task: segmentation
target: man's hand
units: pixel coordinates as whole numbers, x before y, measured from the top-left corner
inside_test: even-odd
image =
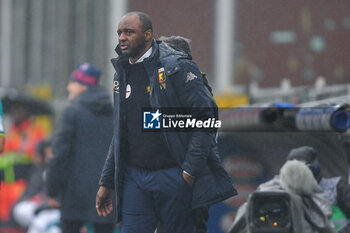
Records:
[[[106,216],[112,212],[113,208],[112,204],[113,190],[104,186],[100,186],[96,196],[96,209],[99,216]]]
[[[190,187],[194,187],[193,186],[195,179],[193,178],[189,175],[184,172],[182,174],[184,179]]]

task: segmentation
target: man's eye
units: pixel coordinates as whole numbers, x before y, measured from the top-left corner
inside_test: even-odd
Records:
[[[134,32],[133,30],[125,30],[123,31],[117,31],[118,37],[120,37],[123,33],[127,36],[131,36]]]

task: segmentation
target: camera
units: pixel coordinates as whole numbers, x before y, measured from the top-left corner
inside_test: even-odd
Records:
[[[265,191],[263,192],[255,192],[250,195],[248,200],[247,213],[247,229],[249,233],[296,233],[293,228],[293,200],[292,196],[288,193],[283,191]]]

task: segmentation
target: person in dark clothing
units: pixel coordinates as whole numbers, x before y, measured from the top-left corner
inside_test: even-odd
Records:
[[[324,188],[318,183],[321,179],[318,161],[316,161],[316,151],[310,147],[302,147],[291,150],[288,155],[287,160],[280,169],[280,173],[276,175],[271,179],[259,185],[255,192],[249,195],[248,199],[244,204],[240,206],[233,222],[228,231],[230,233],[261,232],[301,232],[305,233],[324,232],[337,232],[332,221],[332,208],[327,196],[327,192],[321,188]],[[278,197],[283,195],[289,196],[289,201],[283,198],[284,204],[281,205],[281,199]],[[286,207],[282,207],[285,203]],[[288,220],[291,223],[287,224]]]
[[[175,35],[167,37],[168,36],[162,36],[157,39],[166,43],[170,46],[176,49],[180,49],[184,51],[189,54],[191,54],[191,48],[190,44],[191,40],[187,38],[180,36],[173,36]]]
[[[292,149],[287,156],[287,160],[295,160],[304,161],[308,166],[311,170],[315,178],[325,193],[329,201],[333,208],[333,215],[341,219],[336,219],[336,217],[332,219],[337,228],[340,233],[350,232],[350,221],[349,223],[350,215],[350,186],[346,179],[340,176],[336,177],[327,178],[323,177],[321,171],[319,162],[317,158],[317,151],[312,147],[307,146],[303,146],[298,148]]]
[[[180,36],[173,36],[175,35],[167,37],[165,36],[161,36],[161,37],[157,39],[166,43],[170,46],[175,49],[180,49],[187,53],[191,56],[191,48],[190,44],[191,40],[187,38]],[[200,207],[202,208],[197,208],[194,210],[195,214],[196,233],[206,233],[207,231],[207,224],[209,217],[209,207]],[[203,80],[204,83],[212,95],[213,95],[211,87],[209,85],[208,81],[204,72],[201,72]],[[162,233],[164,232],[164,228],[163,228],[160,223],[157,228],[157,233]]]
[[[190,55],[188,56],[192,56],[191,52],[191,48],[190,44],[191,40],[187,38],[180,36],[172,36],[168,37],[164,36],[162,36],[157,40],[163,41],[173,48],[176,49],[180,49],[188,54]],[[210,86],[205,72],[201,72],[203,81],[206,87],[213,96],[212,88]]]
[[[35,216],[35,212],[43,205],[46,205],[48,201],[44,191],[44,173],[48,163],[49,157],[52,154],[50,150],[51,148],[51,143],[49,139],[44,139],[37,144],[33,161],[34,166],[32,167],[29,179],[26,188],[22,194],[19,200],[15,205],[12,211],[13,216],[16,222],[22,226],[27,227],[30,225]]]
[[[205,86],[200,72],[197,66],[192,60],[190,55],[180,50],[176,50],[165,43],[153,39],[152,23],[149,16],[141,12],[132,12],[125,15],[121,20],[118,27],[119,43],[116,50],[120,57],[111,60],[116,71],[114,79],[114,135],[100,180],[100,187],[96,197],[96,208],[99,215],[106,216],[114,209],[112,203],[112,196],[115,189],[117,200],[116,206],[117,222],[122,221],[122,233],[132,232],[145,233],[153,232],[157,227],[157,223],[161,222],[167,232],[195,233],[194,208],[207,207],[237,194],[230,177],[221,165],[217,150],[216,131],[169,132],[165,131],[149,132],[142,131],[141,126],[142,107],[155,108],[207,108],[198,113],[200,119],[211,119],[215,118],[217,106],[209,91]],[[154,119],[160,116],[158,111],[153,114]]]
[[[71,102],[64,110],[60,121],[56,131],[53,136],[53,156],[50,161],[47,173],[47,192],[50,197],[56,198],[60,201],[61,211],[62,233],[78,233],[85,222],[92,222],[96,233],[105,233],[112,232],[114,227],[114,214],[107,218],[103,218],[98,216],[94,208],[95,192],[98,188],[98,175],[101,171],[105,160],[109,145],[113,132],[113,110],[109,95],[105,89],[98,85],[99,78],[101,73],[99,69],[87,63],[79,65],[72,75],[67,88]]]

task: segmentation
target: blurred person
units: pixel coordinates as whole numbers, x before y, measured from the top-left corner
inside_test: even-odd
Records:
[[[60,226],[60,210],[57,208],[52,208],[54,207],[50,208],[46,208],[36,212],[34,217],[30,225],[29,225],[27,233],[60,233],[62,232]]]
[[[287,157],[287,160],[297,160],[305,162],[311,170],[314,176],[318,183],[325,193],[329,201],[332,206],[333,212],[333,216],[332,220],[335,225],[340,233],[350,232],[350,186],[346,179],[340,176],[336,177],[327,178],[323,177],[319,162],[317,158],[318,154],[316,150],[312,147],[307,146],[303,146],[291,150]]]
[[[39,193],[44,191],[44,180],[43,178],[46,167],[47,169],[48,162],[50,158],[52,155],[52,148],[51,143],[49,139],[44,139],[37,144],[36,149],[36,151],[33,160],[34,167],[33,167],[31,172],[31,176],[28,181],[28,183],[26,189],[22,195],[20,200],[26,199],[31,197]]]
[[[233,196],[237,193],[232,184],[231,179],[220,164],[214,132],[170,133],[164,132],[142,133],[140,116],[142,107],[160,108],[165,107],[206,107],[213,110],[202,113],[201,117],[207,119],[215,116],[216,104],[203,82],[201,74],[197,66],[188,54],[180,50],[175,50],[165,43],[153,39],[152,23],[149,16],[141,12],[130,12],[122,17],[118,27],[119,43],[116,50],[119,57],[112,60],[113,65],[116,70],[114,82],[114,99],[115,107],[114,136],[100,181],[100,187],[96,197],[96,208],[99,215],[106,216],[114,209],[112,203],[112,196],[115,189],[117,200],[117,222],[122,221],[122,233],[137,232],[153,232],[156,228],[157,223],[161,222],[166,232],[177,232],[186,233],[195,232],[195,217],[193,209],[209,206]]]
[[[17,102],[12,104],[10,112],[11,122],[9,127],[6,133],[6,139],[4,148],[4,152],[3,156],[8,157],[13,160],[17,161],[13,166],[13,173],[8,174],[10,175],[5,174],[5,181],[10,182],[21,179],[27,180],[29,177],[31,169],[33,165],[33,159],[35,155],[35,148],[39,142],[47,137],[47,132],[45,128],[37,123],[36,123],[34,117],[33,119],[30,107],[24,103]],[[11,158],[15,156],[17,158]]]
[[[276,176],[271,180],[259,186],[257,190],[272,190],[283,189],[296,194],[302,196],[305,205],[304,210],[307,211],[308,206],[314,206],[308,203],[315,203],[330,221],[331,226],[333,226],[341,233],[350,232],[350,226],[347,218],[349,218],[350,202],[350,186],[344,178],[340,177],[324,178],[322,174],[319,162],[317,158],[317,152],[313,147],[307,146],[302,146],[291,150],[287,156],[286,161],[281,170],[281,174]],[[231,228],[232,229],[236,228],[235,231],[229,231],[232,232],[246,232],[237,230],[241,226],[242,231],[244,224],[242,218],[246,206],[242,206],[238,212],[237,216]],[[302,164],[297,165],[295,169],[289,169],[287,164],[293,161],[300,161]],[[316,226],[321,223],[320,218],[318,224],[316,218]],[[312,209],[311,210],[309,215],[312,216]],[[308,175],[309,171],[312,176]],[[311,196],[311,199],[306,198]],[[313,219],[310,216],[310,221]]]
[[[25,156],[27,158],[32,159],[34,156],[37,143],[47,137],[47,133],[45,129],[34,121],[31,117],[31,109],[24,104],[20,103],[16,103],[12,106],[10,115],[12,121],[10,125],[6,135],[5,152],[8,153],[12,152],[21,155]]]
[[[3,109],[1,99],[0,101],[0,154],[4,151],[5,135],[5,129],[3,115]]]
[[[17,102],[12,104],[10,112],[11,122],[6,131],[6,139],[4,147],[4,152],[0,157],[4,176],[4,180],[0,183],[0,221],[9,222],[10,213],[14,203],[16,203],[24,190],[25,190],[28,179],[29,179],[31,170],[33,166],[33,159],[37,143],[47,137],[47,130],[39,124],[35,122],[32,116],[30,107],[25,103]]]
[[[173,35],[173,36],[166,37],[168,36],[162,36],[157,39],[166,43],[170,46],[176,49],[180,49],[184,51],[189,54],[191,54],[191,48],[190,44],[191,40],[187,38],[181,36],[177,36]]]
[[[251,194],[246,202],[239,207],[235,218],[228,232],[231,233],[242,233],[251,232],[251,227],[258,228],[274,228],[273,232],[318,233],[324,232],[333,233],[337,232],[331,220],[332,214],[332,208],[327,198],[326,194],[318,184],[314,174],[310,168],[310,166],[303,161],[297,160],[290,160],[288,159],[280,169],[280,173],[268,181],[259,185],[256,191]],[[265,195],[261,206],[256,209],[251,207],[252,203],[250,197],[264,192],[274,196],[275,199],[270,198],[269,202]],[[286,208],[280,206],[279,202],[277,202],[276,193],[282,194],[287,193],[291,200]],[[271,200],[275,200],[275,203],[271,203]],[[260,229],[260,232],[264,232],[263,229]],[[284,218],[288,215],[288,219]],[[289,229],[283,228],[288,227]]]
[[[114,226],[114,216],[113,214],[107,218],[99,217],[94,207],[95,198],[95,194],[98,187],[99,174],[101,173],[113,132],[113,113],[111,100],[106,90],[98,85],[101,73],[99,69],[88,63],[85,63],[78,66],[78,68],[72,72],[70,81],[67,86],[70,103],[64,110],[59,123],[53,136],[53,155],[50,161],[46,176],[47,178],[46,184],[49,197],[55,198],[59,199],[61,212],[61,225],[63,233],[78,233],[85,222],[91,222],[96,233],[112,233]]]
[[[50,140],[41,140],[36,147],[36,152],[33,159],[34,163],[33,171],[32,172],[26,188],[19,201],[15,204],[12,212],[14,219],[20,226],[29,228],[28,232],[35,233],[45,233],[47,229],[59,222],[60,213],[56,206],[51,205],[52,201],[46,195],[44,187],[44,178],[45,170],[52,155],[52,149]]]
[[[29,177],[29,173],[32,166],[33,159],[35,155],[35,149],[38,143],[39,142],[47,137],[47,131],[32,118],[31,111],[27,105],[20,103],[14,103],[11,109],[10,115],[11,119],[11,123],[6,133],[6,140],[4,150],[4,155],[15,156],[18,161],[22,160],[23,162],[15,165],[14,169],[14,173],[15,177],[11,177],[5,180],[11,180],[13,181],[21,178],[27,180]]]
[[[187,38],[180,36],[176,36],[174,35],[169,37],[165,36],[161,36],[158,40],[163,41],[173,48],[178,50],[179,49],[185,52],[192,58],[191,50],[191,46],[190,44],[191,40]],[[203,81],[205,85],[211,94],[212,95],[213,95],[212,88],[211,88],[207,79],[206,74],[205,72],[201,72]]]

